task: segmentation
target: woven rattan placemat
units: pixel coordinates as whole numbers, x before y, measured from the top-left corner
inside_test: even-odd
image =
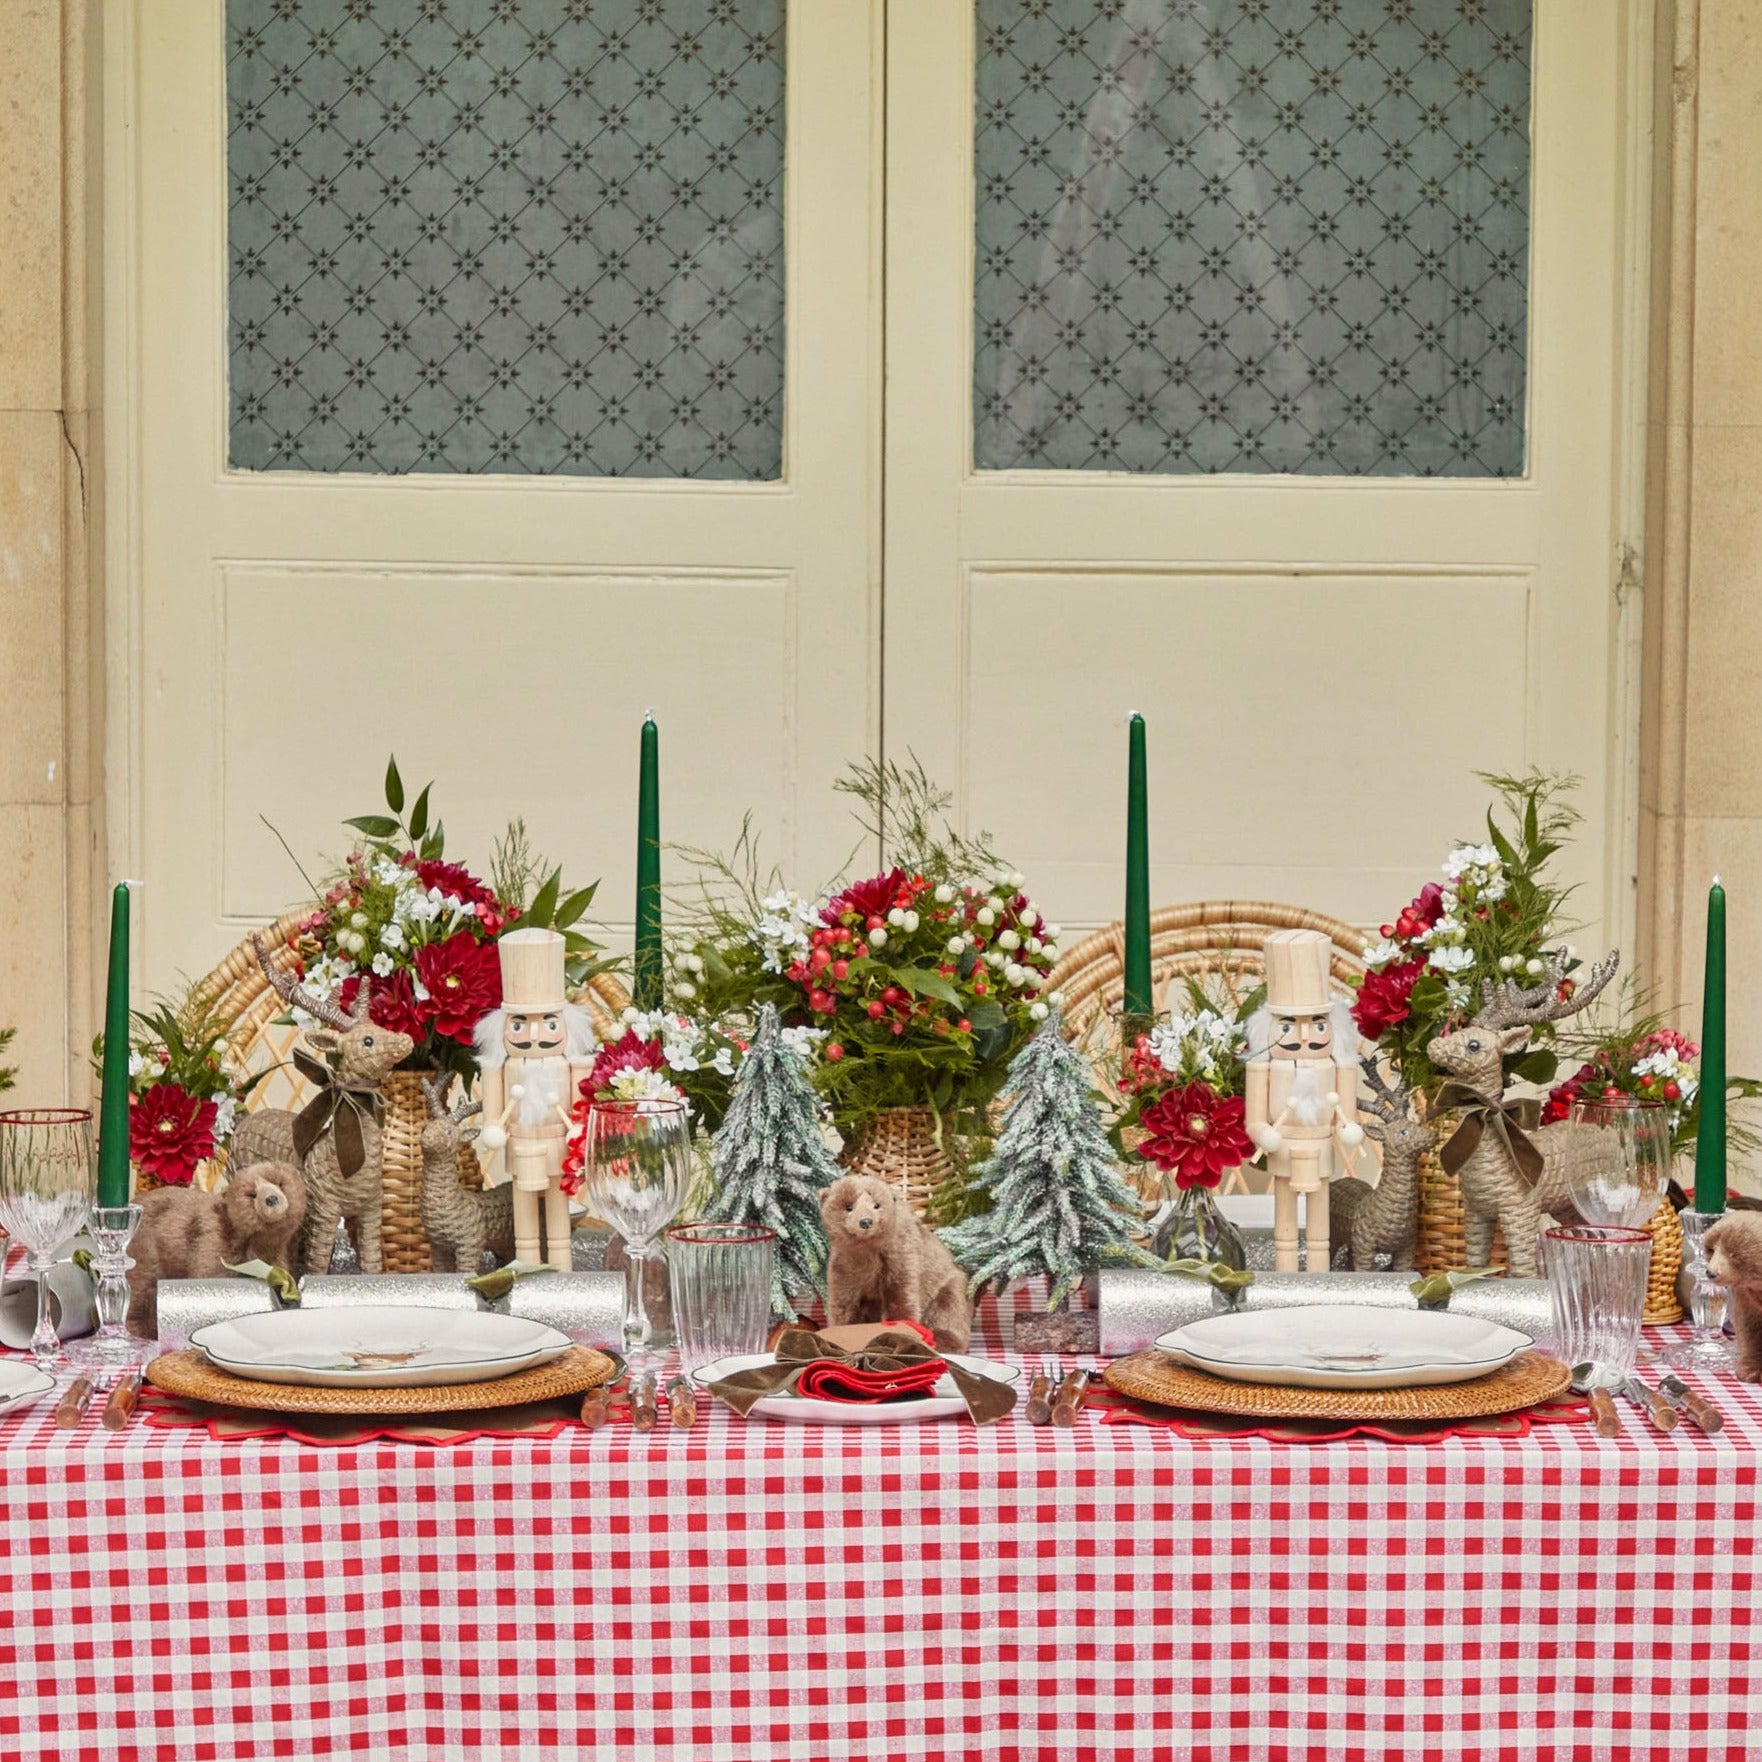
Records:
[[[1557,1396],[1570,1386],[1567,1367],[1536,1352],[1524,1352],[1492,1374],[1466,1382],[1433,1387],[1351,1391],[1295,1388],[1233,1382],[1182,1366],[1162,1351],[1150,1350],[1115,1361],[1105,1373],[1106,1386],[1133,1398],[1169,1407],[1274,1418],[1302,1418],[1338,1420],[1467,1418],[1516,1411]]]
[[[221,1405],[268,1411],[343,1415],[416,1414],[485,1410],[553,1399],[579,1393],[612,1379],[618,1368],[611,1356],[579,1345],[557,1360],[500,1378],[467,1384],[379,1389],[346,1389],[294,1386],[244,1379],[213,1367],[200,1351],[189,1349],[160,1356],[149,1363],[146,1373],[149,1382],[167,1392]]]

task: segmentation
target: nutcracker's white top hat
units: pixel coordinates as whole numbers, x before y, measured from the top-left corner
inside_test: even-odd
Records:
[[[1303,929],[1290,929],[1273,932],[1262,945],[1268,1009],[1281,1015],[1326,1014],[1333,1001],[1329,981],[1333,952],[1332,940],[1325,932]]]
[[[505,1009],[520,1011],[559,1008],[565,1000],[565,941],[562,935],[550,929],[529,928],[507,932],[498,941]]]

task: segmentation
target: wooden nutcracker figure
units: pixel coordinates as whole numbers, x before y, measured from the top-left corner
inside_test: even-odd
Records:
[[[480,1021],[476,1033],[484,1126],[478,1141],[480,1149],[504,1150],[511,1179],[516,1260],[566,1271],[571,1269],[571,1233],[567,1198],[560,1186],[561,1166],[574,1098],[591,1069],[596,1043],[588,1011],[565,1000],[565,938],[549,929],[520,929],[503,934],[498,943],[503,987],[503,1006]]]
[[[1253,1142],[1265,1153],[1275,1198],[1274,1245],[1278,1272],[1300,1270],[1298,1216],[1302,1197],[1309,1272],[1324,1272],[1330,1269],[1329,1183],[1340,1174],[1352,1173],[1364,1134],[1357,1117],[1358,1040],[1348,1004],[1333,997],[1328,984],[1334,948],[1325,932],[1286,929],[1270,935],[1264,946],[1267,1005],[1251,1020],[1245,1079],[1246,1129]]]

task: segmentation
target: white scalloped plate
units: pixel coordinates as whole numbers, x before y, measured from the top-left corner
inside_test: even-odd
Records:
[[[1315,1305],[1251,1311],[1205,1318],[1159,1337],[1154,1344],[1185,1365],[1228,1380],[1288,1387],[1364,1389],[1440,1386],[1488,1375],[1534,1344],[1531,1336],[1496,1323],[1446,1312],[1345,1305]]]
[[[568,1335],[543,1324],[497,1313],[400,1306],[348,1306],[310,1310],[298,1309],[252,1315],[206,1325],[190,1338],[217,1368],[258,1380],[299,1386],[349,1388],[435,1387],[491,1380],[559,1358],[572,1347]]]

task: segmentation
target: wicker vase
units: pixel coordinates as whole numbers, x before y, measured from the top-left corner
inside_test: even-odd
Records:
[[[434,1070],[398,1070],[390,1074],[382,1084],[385,1106],[381,1132],[383,1203],[381,1235],[383,1270],[387,1273],[425,1273],[433,1269],[430,1247],[421,1221],[421,1134],[429,1119],[422,1083],[436,1075]],[[461,1184],[481,1187],[481,1171],[471,1147],[462,1145],[457,1155]]]
[[[1666,1198],[1647,1225],[1654,1237],[1643,1318],[1646,1325],[1668,1325],[1685,1319],[1677,1294],[1678,1277],[1683,1263],[1683,1234],[1675,1211]]]
[[[1421,1155],[1417,1170],[1419,1219],[1415,1261],[1416,1270],[1422,1274],[1467,1268],[1466,1209],[1457,1178],[1444,1169],[1437,1148]],[[1495,1226],[1489,1264],[1500,1267],[1508,1264],[1502,1229]],[[1455,1128],[1458,1116],[1451,1113],[1437,1116],[1439,1144],[1447,1143]]]
[[[918,1217],[931,1217],[939,1194],[964,1176],[968,1160],[965,1141],[955,1132],[952,1116],[940,1117],[929,1107],[901,1107],[881,1111],[853,1134],[840,1153],[839,1162],[849,1173],[875,1176],[900,1188]]]

